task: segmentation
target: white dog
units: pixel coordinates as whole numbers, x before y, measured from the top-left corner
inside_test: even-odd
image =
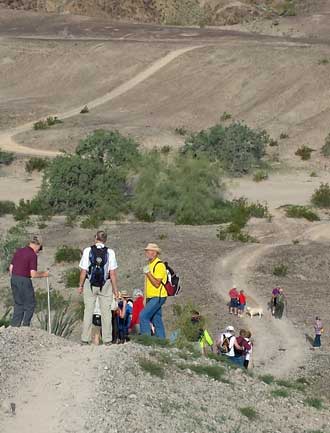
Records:
[[[258,315],[260,319],[261,319],[264,313],[262,307],[253,307],[255,308],[250,307],[246,307],[246,314],[249,315],[250,315],[251,319],[254,316]]]

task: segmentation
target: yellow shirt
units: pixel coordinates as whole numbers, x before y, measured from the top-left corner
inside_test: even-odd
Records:
[[[164,263],[160,263],[155,267],[156,264],[161,261],[157,256],[149,265],[149,269],[151,274],[157,279],[161,279],[163,283],[158,288],[153,285],[146,275],[146,298],[162,297],[167,297],[167,292],[163,284],[167,283],[167,274],[166,267]]]

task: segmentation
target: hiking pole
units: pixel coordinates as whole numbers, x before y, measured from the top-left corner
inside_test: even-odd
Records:
[[[48,311],[48,331],[50,335],[52,333],[51,328],[51,314],[50,297],[50,289],[49,282],[49,278],[47,275],[46,279],[47,293]]]

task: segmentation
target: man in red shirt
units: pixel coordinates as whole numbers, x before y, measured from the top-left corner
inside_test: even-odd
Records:
[[[238,301],[239,294],[235,286],[229,292],[230,301],[229,308],[229,313],[237,315]]]
[[[33,316],[35,307],[35,295],[32,283],[31,278],[39,278],[48,277],[48,272],[37,272],[37,255],[42,249],[42,241],[40,237],[35,235],[31,239],[29,245],[23,248],[18,249],[14,255],[10,265],[9,270],[11,277],[11,285],[14,301],[14,310],[11,325],[15,327],[26,326],[30,326],[31,320]]]

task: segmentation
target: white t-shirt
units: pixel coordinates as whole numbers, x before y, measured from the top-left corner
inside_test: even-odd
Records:
[[[225,337],[229,339],[229,350],[225,355],[230,357],[234,357],[235,356],[234,345],[236,337],[229,332],[225,332],[221,334],[220,339],[220,344],[221,346],[223,342]]]
[[[108,260],[106,264],[105,265],[104,270],[106,275],[111,271],[117,269],[118,267],[115,254],[113,250],[108,248]],[[88,247],[84,249],[82,257],[79,265],[80,269],[88,271],[89,270],[90,262],[89,256],[90,256],[91,247]],[[96,243],[96,247],[99,248],[104,248],[105,245],[101,243]]]
[[[249,338],[245,338],[246,341],[250,344],[251,348],[250,350],[246,352],[244,356],[245,360],[249,361],[252,354],[253,347],[251,341],[250,342]]]

